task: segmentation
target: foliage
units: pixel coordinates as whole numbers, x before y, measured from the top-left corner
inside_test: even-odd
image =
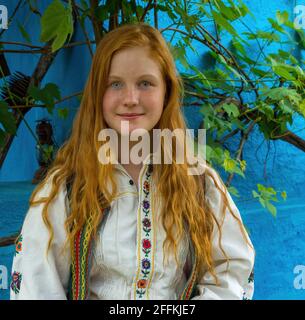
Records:
[[[257,128],[264,136],[265,140],[281,139],[298,147],[301,151],[305,151],[305,141],[290,132],[288,128],[294,121],[295,115],[305,116],[305,73],[300,66],[305,62],[296,55],[296,48],[305,49],[305,31],[295,29],[292,16],[286,11],[277,11],[276,16],[267,18],[270,27],[265,30],[252,30],[248,23],[256,18],[241,0],[222,0],[188,1],[177,0],[159,1],[105,0],[107,1],[87,0],[74,1],[56,0],[48,1],[48,7],[41,14],[37,1],[26,0],[27,5],[32,14],[38,14],[41,22],[40,41],[48,44],[52,54],[62,50],[77,50],[78,42],[71,42],[77,22],[82,29],[89,51],[93,54],[92,43],[97,44],[105,33],[122,24],[143,21],[151,24],[158,28],[166,38],[175,58],[184,70],[181,74],[185,84],[185,106],[197,106],[202,116],[202,128],[207,129],[206,159],[213,165],[221,166],[228,174],[227,185],[232,193],[238,196],[238,191],[230,185],[234,174],[247,178],[246,162],[243,158],[243,149],[250,134]],[[59,86],[49,83],[43,88],[32,83],[29,89],[26,101],[30,102],[29,106],[41,102],[51,114],[57,103],[61,99]],[[253,190],[253,196],[275,216],[276,210],[270,201],[277,201],[275,189],[258,184],[258,191]],[[14,120],[6,102],[1,101],[0,121],[3,127],[0,131],[0,143],[4,143],[4,132],[15,134]],[[20,23],[17,27],[28,44],[31,40],[28,29]],[[239,137],[238,149],[232,150],[226,145],[232,136]],[[194,65],[192,61],[188,61],[190,50],[201,59],[201,64]],[[57,111],[62,116],[67,117],[67,109]],[[284,48],[290,45],[293,50],[288,51]],[[161,17],[165,25],[160,28]],[[5,52],[3,41],[1,51]],[[90,40],[89,35],[94,36],[94,40]],[[286,194],[282,191],[283,199]]]

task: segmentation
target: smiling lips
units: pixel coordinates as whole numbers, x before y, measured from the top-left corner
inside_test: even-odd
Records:
[[[128,120],[132,120],[137,118],[143,115],[142,113],[122,113],[124,114],[119,114],[119,116],[123,118]]]

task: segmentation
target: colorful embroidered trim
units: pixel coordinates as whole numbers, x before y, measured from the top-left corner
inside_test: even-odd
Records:
[[[12,291],[16,294],[18,294],[19,293],[22,279],[22,274],[19,272],[14,271],[12,275],[12,278],[10,287]]]
[[[185,287],[178,300],[190,300],[190,299],[194,294],[195,289],[196,289],[197,271],[197,260],[196,255],[194,258],[195,260],[193,264],[193,266],[191,274],[185,286]]]
[[[88,295],[89,277],[89,273],[91,261],[92,249],[92,238],[90,238],[91,228],[91,224],[89,220],[81,231],[77,232],[74,242],[74,246],[72,255],[71,274],[71,286],[70,291],[69,298],[73,300],[83,300],[87,299]]]
[[[141,206],[139,210],[138,217],[138,269],[134,286],[135,292],[135,299],[144,299],[145,293],[148,299],[148,289],[150,284],[152,273],[153,264],[154,246],[152,243],[152,211],[150,197],[150,181],[153,168],[152,164],[149,164],[145,175],[145,179],[142,188],[144,198],[141,202]]]
[[[15,251],[14,256],[15,256],[21,252],[22,250],[22,242],[23,238],[21,233],[17,238],[15,242],[16,246],[15,244]]]
[[[152,232],[152,212],[150,200],[150,179],[153,168],[149,163],[145,180],[143,184],[143,192],[145,196],[141,204],[138,220],[138,230],[140,229],[138,241],[138,270],[135,283],[135,299],[142,299],[145,294],[149,299],[148,292],[153,274],[155,238],[155,232]],[[92,258],[92,246],[93,240],[89,238],[90,232],[90,223],[88,222],[81,231],[78,232],[75,238],[72,255],[72,259],[68,298],[74,300],[84,300],[88,298],[89,288],[89,275]],[[196,288],[197,272],[197,260],[193,253],[194,258],[192,272],[182,293],[178,300],[189,300],[194,294]],[[15,294],[19,292],[22,278],[22,274],[14,271],[11,287]],[[103,216],[106,215],[110,208],[106,208]],[[152,234],[154,235],[153,245],[151,242]],[[68,198],[70,189],[67,185]],[[22,241],[22,237],[18,240]]]

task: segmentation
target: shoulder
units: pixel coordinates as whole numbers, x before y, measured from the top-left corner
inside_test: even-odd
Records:
[[[227,189],[222,179],[219,174],[215,169],[208,165],[207,164],[204,173],[204,179],[206,196],[212,198],[217,198],[222,195],[227,195],[228,193]]]
[[[57,176],[58,171],[54,171],[51,175],[47,177],[39,184],[38,184],[33,193],[36,193],[34,198],[33,201],[36,201],[45,200],[51,196],[52,196],[52,192],[55,191],[54,201],[59,198],[63,196],[65,197],[67,192],[66,182],[65,181],[59,184],[57,182],[58,177]],[[57,187],[53,190],[53,189],[56,183]]]
[[[235,213],[239,216],[238,210],[225,184],[217,171],[208,164],[206,164],[204,169],[204,173],[202,175],[202,181],[204,185],[204,195],[206,203],[213,212],[216,218],[222,218],[230,211]]]
[[[217,171],[210,165],[205,161],[197,160],[198,162],[196,166],[192,168],[192,171],[193,175],[200,177],[198,178],[199,182],[203,184],[205,193],[207,197],[213,197],[218,196],[221,194],[225,194],[228,192],[226,187],[222,179]]]
[[[25,222],[30,223],[35,223],[42,222],[45,218],[46,214],[51,221],[56,224],[57,222],[62,223],[63,219],[65,219],[67,215],[68,207],[67,195],[66,184],[62,183],[57,186],[57,190],[53,188],[54,182],[55,177],[56,179],[56,171],[43,181],[37,186],[32,195],[32,200],[25,218]]]

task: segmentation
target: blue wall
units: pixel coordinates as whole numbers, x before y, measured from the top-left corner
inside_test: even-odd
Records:
[[[302,191],[305,183],[305,153],[282,141],[263,142],[263,136],[256,130],[251,135],[244,150],[244,158],[247,162],[247,180],[236,177],[233,185],[240,190],[241,198],[235,198],[256,249],[256,299],[300,299],[305,298],[305,290],[296,290],[293,286],[294,275],[293,270],[295,266],[305,264],[305,255],[304,251],[305,233],[304,215],[305,209],[305,196]],[[91,58],[87,47],[83,45],[81,49],[65,49],[57,57],[44,82],[56,82],[61,88],[63,97],[82,90],[90,67]],[[34,173],[38,166],[35,156],[35,141],[22,123],[7,158],[0,172],[0,182],[17,181],[28,181],[32,179]],[[277,10],[287,10],[293,17],[293,6],[302,1],[282,0],[247,0],[244,1],[255,15],[256,21],[248,19],[248,26],[253,29],[258,28],[264,30],[269,29],[268,17],[274,18]],[[255,201],[251,197],[252,190],[256,188],[257,183],[271,185],[277,190],[286,190],[288,195],[286,202],[282,202],[277,205],[278,211],[277,218],[274,218]],[[71,109],[69,119],[63,120],[55,116],[52,120],[55,128],[55,135],[57,142],[61,143],[67,138],[75,110],[78,106],[78,101],[74,99],[62,105]],[[39,55],[6,54],[12,72],[17,70],[30,75],[32,72]],[[196,108],[189,108],[184,110],[190,127],[198,128],[201,118]],[[25,117],[34,130],[35,121],[49,115],[41,107],[30,111]],[[27,29],[31,31],[31,36],[34,44],[38,38],[37,31],[39,22],[38,18],[31,18],[27,24]],[[305,139],[305,124],[304,119],[299,117],[291,129]],[[5,32],[5,40],[19,41],[15,34],[20,34],[15,24]],[[17,2],[18,1],[1,1],[11,12]],[[18,21],[24,22],[28,13],[21,10],[18,15]],[[77,30],[74,40],[83,40],[82,30]],[[233,137],[229,144],[234,150],[239,142]],[[249,51],[254,56],[258,48],[254,45]],[[201,57],[195,57],[190,54],[189,58],[199,62]],[[24,213],[20,212],[18,223],[22,223]],[[42,5],[50,1],[39,1],[39,5],[42,10]],[[0,219],[4,209],[0,202]],[[238,26],[240,32],[244,31],[244,27]],[[285,50],[291,49],[284,46]],[[20,35],[19,40],[23,41]]]
[[[61,96],[65,97],[83,90],[84,83],[88,74],[91,63],[91,59],[88,48],[84,45],[77,48],[65,49],[60,51],[44,79],[41,86],[45,86],[46,83],[53,82],[61,88]],[[0,171],[0,181],[22,181],[31,180],[35,171],[38,167],[35,152],[35,141],[23,122],[19,129],[6,159]],[[36,121],[46,117],[53,120],[52,121],[56,141],[60,144],[69,136],[72,120],[79,103],[77,99],[74,98],[57,105],[62,108],[69,108],[70,112],[68,118],[64,120],[58,117],[57,111],[52,117],[44,108],[33,108],[27,113],[25,118],[34,132],[35,131]],[[10,53],[5,55],[8,63],[11,69],[11,73],[18,71],[31,76],[40,56],[39,54],[30,54]],[[28,10],[20,9],[16,17],[21,24],[27,21],[25,26],[30,35],[34,45],[42,45],[39,41],[40,20],[37,15],[31,15],[31,19],[27,20]],[[8,30],[4,34],[2,41],[16,41],[25,42],[21,35],[16,23],[9,26]],[[1,3],[7,6],[9,13],[13,11],[18,1],[1,1]],[[77,29],[72,41],[84,41],[82,30]],[[40,11],[43,12],[46,4],[50,3],[50,1],[38,1]],[[20,47],[10,46],[9,49],[20,49]]]

